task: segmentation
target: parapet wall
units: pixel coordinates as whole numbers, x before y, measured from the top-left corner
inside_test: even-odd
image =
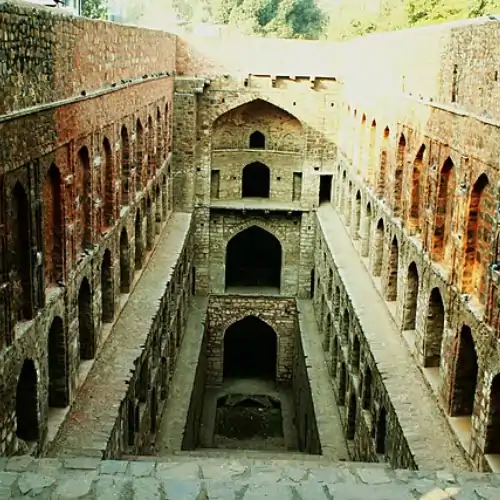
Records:
[[[0,47],[2,63],[0,69],[2,84],[0,91],[0,113],[8,113],[32,106],[50,103],[87,93],[148,75],[170,72],[175,69],[176,36],[168,33],[71,16],[56,9],[39,7],[33,4],[21,2],[6,2],[2,0],[0,4],[0,32],[4,34]]]

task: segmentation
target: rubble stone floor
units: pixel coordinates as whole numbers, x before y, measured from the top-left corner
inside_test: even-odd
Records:
[[[319,461],[267,460],[247,458],[231,459],[198,458],[181,456],[162,461],[102,461],[93,458],[37,459],[24,456],[9,459],[0,457],[0,499],[34,498],[56,500],[82,499],[117,500],[261,500],[265,499],[288,500],[446,500],[498,500],[500,496],[500,474],[461,473],[391,470],[382,465],[347,463],[326,466]]]

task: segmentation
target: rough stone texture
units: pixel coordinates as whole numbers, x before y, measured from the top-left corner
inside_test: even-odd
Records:
[[[39,460],[34,461],[31,471],[11,473],[0,471],[0,492],[5,500],[24,497],[29,498],[34,497],[57,499],[84,498],[90,500],[114,499],[118,500],[167,498],[172,500],[225,499],[259,500],[263,498],[298,500],[329,500],[334,497],[349,500],[359,500],[367,498],[378,500],[408,500],[456,498],[462,500],[491,500],[500,497],[500,481],[496,474],[460,475],[443,476],[438,472],[398,470],[366,464],[347,463],[334,465],[322,463],[318,461],[266,460],[248,457],[235,459],[228,463],[225,459],[216,458],[180,456],[160,461],[119,461],[120,469],[112,473],[104,467],[106,463],[96,464],[92,469],[76,464],[70,470],[61,459],[49,474],[38,474]]]

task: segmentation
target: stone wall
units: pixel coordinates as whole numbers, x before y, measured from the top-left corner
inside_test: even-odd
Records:
[[[213,295],[209,296],[208,314],[208,329],[207,358],[208,356],[207,379],[207,385],[221,385],[223,378],[224,337],[227,328],[238,321],[248,316],[254,316],[260,319],[272,327],[277,336],[277,362],[276,371],[278,383],[289,383],[292,378],[294,359],[294,348],[297,331],[295,299],[291,299],[275,297]]]
[[[1,3],[1,30],[14,58],[7,58],[3,97],[2,136],[0,190],[0,334],[1,358],[0,453],[10,454],[27,450],[41,452],[54,437],[61,414],[67,413],[103,344],[157,244],[157,237],[172,211],[172,188],[170,161],[172,78],[159,72],[174,69],[175,39],[169,35],[67,16],[50,9]],[[31,39],[37,39],[37,50],[30,50]],[[29,47],[23,57],[17,46]],[[143,78],[152,73],[156,67],[156,78]],[[154,39],[164,47],[159,53]]]

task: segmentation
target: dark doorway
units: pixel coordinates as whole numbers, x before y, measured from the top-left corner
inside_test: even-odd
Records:
[[[25,359],[18,381],[16,393],[16,418],[17,426],[16,433],[17,437],[27,442],[37,441],[39,437],[39,428],[37,402],[37,377],[35,365],[31,359]]]
[[[282,255],[280,242],[272,234],[257,226],[252,226],[233,237],[228,243],[226,253],[226,287],[256,286],[265,287],[280,287]]]
[[[129,248],[127,231],[123,227],[120,237],[120,293],[125,294],[130,292],[130,267]]]
[[[83,360],[89,360],[94,358],[95,354],[95,346],[94,329],[92,313],[92,300],[90,287],[87,279],[85,278],[81,282],[78,298],[79,337],[80,359]]]
[[[61,317],[55,317],[52,322],[49,332],[48,341],[48,360],[49,382],[49,407],[65,407],[69,404],[68,391],[67,354],[63,324]]]
[[[320,175],[319,198],[319,202],[320,204],[328,202],[331,202],[332,179],[332,175]]]
[[[113,322],[114,316],[114,304],[113,281],[113,276],[111,264],[111,254],[108,248],[104,254],[101,266],[101,299],[102,321],[104,323],[109,323]]]
[[[255,162],[244,167],[242,175],[242,197],[258,197],[269,198],[270,192],[270,171],[267,166],[259,162]]]
[[[489,454],[496,454],[500,453],[500,374],[497,374],[493,379],[490,390],[489,413],[487,420],[486,435],[484,453]]]
[[[223,372],[224,378],[257,378],[269,380],[274,380],[276,376],[277,354],[277,336],[273,329],[265,322],[254,316],[249,316],[231,325],[226,331],[224,338],[224,349]]]
[[[151,409],[150,426],[150,430],[152,434],[156,433],[157,421],[157,401],[156,388],[153,388],[151,394]]]
[[[376,453],[381,454],[385,454],[386,448],[386,437],[387,423],[386,410],[382,407],[380,411],[379,418],[377,423],[376,434]]]
[[[141,270],[143,263],[143,253],[142,230],[142,222],[141,213],[139,208],[136,213],[135,226],[135,270]]]
[[[250,135],[249,146],[252,149],[265,149],[265,138],[264,134],[258,131],[255,131]]]
[[[315,271],[316,270],[312,269],[310,275],[310,297],[311,299],[314,298],[315,288]]]

